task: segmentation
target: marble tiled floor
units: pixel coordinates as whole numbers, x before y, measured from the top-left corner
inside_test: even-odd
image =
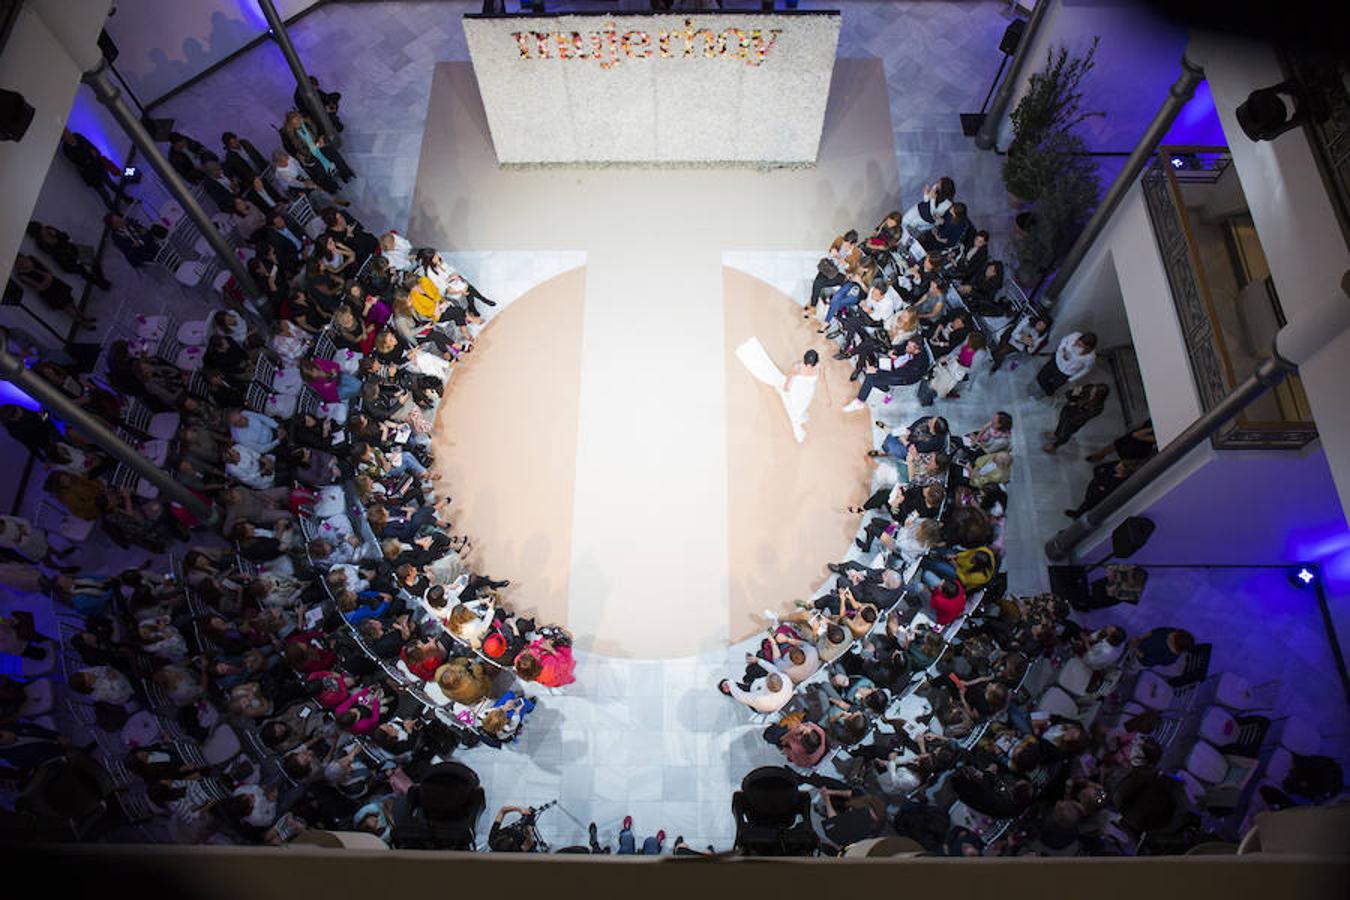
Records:
[[[583,841],[587,821],[598,821],[602,840],[612,842],[623,814],[634,815],[637,831],[682,834],[694,845],[728,846],[733,832],[728,800],[741,776],[755,765],[778,761],[741,708],[719,696],[712,685],[738,665],[744,646],[701,657],[653,662],[580,656],[576,682],[562,694],[543,697],[520,742],[503,751],[475,748],[460,755],[483,776],[490,814],[501,804],[540,804],[557,798],[559,805],[541,818],[540,829],[554,846]],[[911,202],[924,182],[950,173],[978,223],[993,233],[995,247],[1005,246],[1008,217],[999,173],[1000,157],[978,151],[960,133],[958,113],[977,110],[998,64],[997,43],[1007,20],[1006,3],[984,2],[802,3],[803,7],[843,7],[840,55],[885,58],[901,190],[896,206]],[[458,16],[480,8],[479,2],[342,3],[323,6],[296,25],[291,33],[310,70],[343,95],[345,153],[361,177],[348,192],[361,219],[373,230],[407,227],[434,62],[468,59]],[[939,401],[936,408],[959,432],[978,427],[998,408],[1015,417],[1015,466],[1007,526],[1007,565],[1013,590],[1034,592],[1047,586],[1041,542],[1067,521],[1060,510],[1076,502],[1090,470],[1080,454],[1114,437],[1122,426],[1114,405],[1055,458],[1041,453],[1039,432],[1054,426],[1055,408],[1026,396],[1034,364],[978,377],[959,400]],[[210,143],[227,127],[269,148],[276,142],[270,128],[289,105],[293,86],[278,49],[264,44],[174,98],[157,111],[175,117],[180,128]],[[1216,663],[1260,682],[1267,673],[1252,669],[1265,628],[1256,612],[1229,602],[1235,586],[1212,578],[1200,583],[1177,576],[1155,582],[1142,605],[1098,614],[1137,631],[1163,621],[1187,626],[1216,645]],[[568,261],[551,254],[451,253],[451,257],[488,295],[507,300]],[[1281,633],[1300,671],[1285,675],[1292,696],[1320,679],[1325,694],[1333,694],[1334,676],[1313,651],[1320,633],[1315,612],[1288,604],[1281,614]],[[801,299],[816,253],[729,254],[726,261]],[[120,287],[106,302],[130,311],[156,311],[170,298],[112,262],[110,273]],[[911,395],[899,393],[873,417],[901,424],[923,413]],[[87,551],[94,566],[104,557],[96,541]],[[822,563],[846,548],[820,548]],[[204,304],[200,297],[175,298],[195,309]]]

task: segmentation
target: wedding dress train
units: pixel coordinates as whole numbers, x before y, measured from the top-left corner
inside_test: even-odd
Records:
[[[749,373],[757,380],[775,389],[787,413],[796,441],[801,444],[805,438],[804,424],[809,420],[808,410],[813,398],[817,382],[817,375],[785,375],[779,370],[756,337],[752,337],[737,347],[736,354]]]

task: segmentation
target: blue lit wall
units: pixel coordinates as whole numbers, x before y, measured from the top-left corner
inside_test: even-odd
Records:
[[[26,408],[35,410],[39,408],[39,404],[18,388],[9,382],[0,380],[0,405],[16,404]]]
[[[1216,110],[1208,81],[1203,81],[1198,86],[1193,97],[1181,111],[1163,140],[1162,145],[1227,146],[1227,139],[1224,133]]]
[[[66,126],[70,130],[82,134],[94,144],[104,156],[118,163],[126,162],[130,148],[130,142],[101,104],[96,100],[88,87],[81,85],[77,91]]]

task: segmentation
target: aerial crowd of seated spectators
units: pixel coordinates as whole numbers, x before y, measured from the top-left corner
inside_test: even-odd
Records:
[[[0,421],[46,470],[43,486],[67,520],[97,528],[118,546],[173,558],[171,572],[148,564],[112,574],[83,571],[73,546],[23,517],[0,517],[0,578],[10,590],[50,594],[63,614],[62,634],[43,634],[30,614],[3,618],[3,651],[31,661],[59,655],[79,739],[34,721],[32,681],[1,676],[0,773],[21,785],[51,760],[91,753],[113,781],[126,821],[159,824],[173,841],[286,842],[308,828],[366,831],[398,847],[398,800],[464,745],[506,745],[520,736],[541,688],[558,689],[573,681],[572,637],[562,625],[535,623],[505,599],[509,581],[471,570],[431,456],[431,429],[446,380],[470,359],[490,301],[432,249],[364,229],[341,194],[354,173],[303,112],[289,111],[272,154],[227,131],[217,152],[178,132],[169,137],[168,160],[228,221],[262,297],[224,291],[228,303],[198,323],[146,315],[96,354],[32,360],[32,369],[212,506],[209,519],[156,493],[69,421],[17,405],[0,406]],[[1188,666],[1196,641],[1186,631],[1079,627],[1063,598],[1007,593],[1002,536],[1014,466],[1011,414],[995,410],[982,427],[957,435],[940,414],[881,429],[856,547],[821,593],[788,616],[766,611],[766,633],[744,668],[716,688],[764,718],[763,735],[814,799],[818,847],[833,853],[868,837],[905,834],[933,853],[1127,852],[1176,791],[1159,780],[1164,707],[1134,702],[1140,672]],[[846,411],[885,409],[897,388],[912,387],[921,405],[957,400],[970,382],[1042,350],[1052,322],[1016,292],[944,176],[909,211],[889,213],[870,235],[841,234],[820,262],[803,313],[852,365],[859,392]],[[1084,381],[1095,361],[1096,335],[1069,332],[1039,369],[1031,390],[1064,403],[1041,449],[1053,455],[1104,409],[1108,386]],[[161,264],[171,229],[136,219],[89,142],[68,131],[61,149],[107,206],[108,239],[134,269]],[[1088,457],[1097,467],[1076,517],[1102,499],[1156,449],[1146,422]],[[97,257],[62,232],[34,221],[28,234],[57,269],[107,288]],[[24,255],[14,278],[81,326],[92,326],[69,286],[36,256]],[[504,807],[486,842],[493,850],[540,850],[533,809]],[[1137,600],[1140,584],[1129,570],[1112,570],[1099,604]],[[640,852],[630,820],[624,820],[617,852]],[[663,852],[664,830],[642,842],[640,853]],[[340,96],[321,94],[335,120]],[[590,852],[606,852],[591,825]],[[676,853],[698,853],[677,837]]]
[[[716,685],[763,722],[763,739],[781,751],[790,780],[811,788],[814,831],[803,844],[792,840],[790,826],[744,842],[743,850],[769,854],[818,847],[834,853],[869,837],[904,836],[930,852],[950,855],[1136,853],[1142,834],[1192,806],[1175,778],[1159,769],[1184,696],[1193,689],[1195,638],[1183,629],[1163,627],[1132,636],[1117,624],[1088,630],[1076,623],[1069,603],[1051,593],[1016,597],[1002,572],[1008,483],[1014,474],[1012,415],[999,409],[976,429],[956,434],[942,415],[925,415],[897,428],[878,418],[872,495],[852,512],[864,518],[855,546],[817,595],[786,616],[765,609],[766,632],[742,671]],[[890,212],[867,238],[852,230],[835,239],[820,262],[803,313],[852,365],[861,390],[845,412],[885,410],[899,387],[911,387],[920,406],[955,398],[974,379],[1045,345],[1052,323],[1005,283],[1003,263],[990,257],[988,234],[972,225],[950,177],[935,180],[908,212]],[[1083,382],[1095,363],[1096,335],[1070,331],[1039,368],[1029,390],[1042,400],[1064,394],[1055,431],[1043,434],[1042,452],[1053,455],[1104,409],[1108,386]],[[1064,512],[1074,519],[1103,499],[1157,449],[1146,422],[1085,457],[1097,467],[1081,506]],[[1112,566],[1080,606],[1087,609],[1139,600],[1141,570]],[[748,797],[754,784],[779,782],[775,773],[757,769],[742,788]],[[1177,692],[1156,689],[1160,672],[1177,679]],[[1223,749],[1255,752],[1252,735]]]
[[[72,424],[44,410],[5,405],[0,420],[46,469],[43,487],[68,523],[96,529],[120,547],[173,555],[172,572],[146,565],[111,574],[86,572],[70,558],[76,549],[31,520],[4,516],[4,584],[12,590],[49,593],[64,612],[80,617],[67,635],[43,635],[30,616],[5,619],[5,651],[34,661],[58,653],[76,714],[98,739],[88,751],[139,744],[125,759],[103,754],[114,776],[144,785],[143,797],[174,840],[284,841],[309,826],[366,830],[389,838],[389,799],[460,745],[505,745],[518,737],[542,689],[559,689],[574,680],[571,638],[565,628],[517,614],[504,593],[511,583],[468,568],[469,538],[453,535],[452,505],[432,467],[431,430],[445,382],[470,356],[489,301],[430,248],[416,248],[396,232],[373,236],[349,211],[340,186],[355,176],[306,116],[292,110],[270,157],[227,131],[217,152],[177,132],[169,140],[168,160],[205,201],[232,217],[234,238],[265,296],[223,306],[198,323],[141,315],[125,338],[108,341],[90,372],[72,358],[31,359],[32,369],[211,505],[209,520],[153,490]],[[138,221],[83,137],[68,132],[62,145],[108,204],[109,239],[135,269],[153,265],[170,235],[165,225]],[[21,738],[21,751],[6,747],[5,764],[18,776],[74,749],[71,738],[18,717],[29,700],[27,684],[5,676],[5,738]],[[75,247],[51,255],[54,265],[105,286],[102,269],[65,234],[35,222],[30,231],[41,248]],[[15,278],[45,298],[71,298],[73,289],[34,258]],[[240,741],[228,765],[206,757],[222,722]]]

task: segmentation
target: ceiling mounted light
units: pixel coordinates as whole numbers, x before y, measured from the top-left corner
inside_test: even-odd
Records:
[[[1271,141],[1283,134],[1310,121],[1324,119],[1327,113],[1325,100],[1315,91],[1308,91],[1291,80],[1252,92],[1246,101],[1236,108],[1236,118],[1245,135],[1252,141]]]

